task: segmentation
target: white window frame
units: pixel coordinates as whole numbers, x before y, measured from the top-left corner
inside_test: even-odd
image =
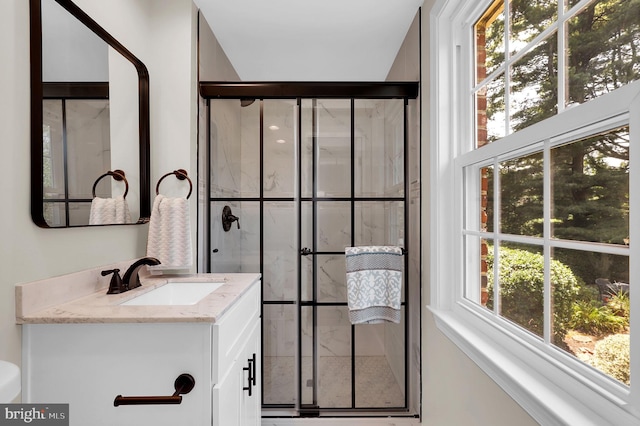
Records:
[[[560,137],[578,138],[583,132],[616,123],[629,123],[630,151],[629,196],[630,210],[630,284],[640,287],[640,245],[633,241],[640,241],[640,169],[640,150],[635,149],[640,143],[640,82],[636,82],[586,103],[566,109],[559,107],[559,114],[479,149],[475,149],[474,115],[471,92],[474,71],[471,32],[475,19],[491,4],[492,0],[436,0],[429,18],[430,40],[430,67],[428,72],[430,108],[429,192],[430,235],[428,239],[430,295],[428,307],[434,316],[437,327],[447,336],[537,421],[544,425],[637,425],[640,421],[640,329],[640,296],[631,298],[631,386],[627,387],[561,351],[532,337],[528,333],[463,297],[465,285],[463,231],[465,210],[463,167],[515,150],[526,150],[535,144],[541,147]]]

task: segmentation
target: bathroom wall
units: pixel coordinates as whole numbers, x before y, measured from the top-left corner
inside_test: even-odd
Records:
[[[199,13],[198,39],[199,71],[198,81],[240,81],[239,77],[203,15]],[[213,125],[208,129],[209,119],[205,100],[198,95],[199,114],[198,119],[199,131],[198,135],[199,153],[200,151],[198,170],[203,171],[209,168],[208,162],[210,157],[215,163],[221,158],[217,155],[211,156],[210,149],[215,149],[208,144],[208,132],[211,132],[212,139],[218,140],[218,128]],[[212,216],[211,211],[221,213],[222,206],[213,208],[209,206],[208,174],[199,171],[198,176],[198,193],[202,195],[199,200],[202,206],[202,213],[198,218],[198,229],[206,229],[207,223]],[[218,244],[209,245],[209,238],[201,238],[198,242],[198,272],[207,271],[208,259]],[[240,109],[239,105],[229,105],[224,107],[224,114],[230,121],[225,128],[219,130],[239,133],[240,123],[235,121],[239,115],[231,111],[235,108]],[[219,228],[212,228],[212,232],[222,235],[220,220],[212,222]],[[240,149],[238,145],[235,151],[226,153],[223,159],[228,155],[232,157],[239,155]],[[221,253],[221,256],[226,256],[226,262],[232,262],[230,255],[231,251]],[[211,164],[212,172],[225,164]],[[237,270],[229,267],[228,271]],[[234,149],[232,144],[228,149]],[[235,203],[232,207],[238,209]],[[214,216],[219,218],[219,213]]]
[[[406,165],[408,174],[408,203],[409,215],[408,234],[404,245],[407,250],[409,265],[408,276],[410,285],[404,299],[413,301],[420,300],[421,288],[416,284],[420,283],[420,205],[420,172],[421,168],[420,159],[420,143],[408,143],[408,161]],[[387,81],[420,81],[420,11],[414,18],[386,78]],[[405,345],[404,335],[396,331],[394,325],[385,325],[385,354],[392,370],[399,383],[404,383],[404,371],[405,355],[402,349]],[[407,345],[409,353],[408,376],[409,384],[409,407],[418,412],[420,404],[419,396],[421,379],[420,358],[420,342],[419,337],[410,339]],[[409,100],[407,111],[408,135],[409,141],[420,141],[420,95],[416,100]],[[420,303],[413,303],[402,321],[408,321],[409,336],[420,336]]]
[[[29,6],[27,0],[5,0],[0,3],[0,56],[4,59],[0,68],[0,146],[0,185],[3,204],[0,215],[0,358],[21,364],[21,328],[15,324],[14,284],[26,282],[138,257],[145,255],[147,225],[60,229],[42,229],[35,226],[30,219],[30,199]],[[152,177],[153,187],[159,177],[167,171],[182,167],[195,174],[196,95],[195,88],[195,8],[190,0],[113,0],[106,3],[87,0],[76,0],[77,4],[91,15],[144,62],[150,72]],[[170,181],[164,190],[177,193],[185,189]],[[195,220],[195,196],[191,214]]]

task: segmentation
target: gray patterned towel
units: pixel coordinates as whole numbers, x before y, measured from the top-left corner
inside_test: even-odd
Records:
[[[399,323],[401,318],[400,306],[401,302],[402,273],[403,261],[401,248],[392,246],[363,246],[345,248],[348,303],[349,307],[349,317],[352,324],[373,324],[387,322]]]

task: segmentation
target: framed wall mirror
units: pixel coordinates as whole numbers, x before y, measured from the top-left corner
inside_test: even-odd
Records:
[[[62,228],[95,225],[136,224],[147,222],[150,216],[150,175],[149,94],[148,71],[144,64],[71,0],[30,0],[31,70],[31,216],[36,225],[46,228]]]

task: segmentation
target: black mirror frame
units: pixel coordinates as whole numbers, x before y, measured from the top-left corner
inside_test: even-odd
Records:
[[[42,132],[43,110],[42,57],[42,39],[41,0],[30,0],[30,34],[31,88],[31,213],[32,219],[37,226],[44,228],[52,228],[45,222],[43,203],[44,194],[43,179],[43,145]],[[145,223],[149,221],[151,210],[150,179],[150,136],[149,113],[149,75],[146,66],[135,56],[82,10],[70,0],[54,0],[61,6],[134,65],[138,74],[139,135],[140,203],[140,217],[136,224]],[[94,225],[77,225],[81,226],[96,226]]]

